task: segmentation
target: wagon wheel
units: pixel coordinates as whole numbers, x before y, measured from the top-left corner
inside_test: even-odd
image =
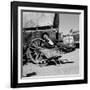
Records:
[[[35,47],[36,48],[41,48],[42,46],[43,43],[44,45],[44,40],[43,40],[40,38],[35,38],[37,39],[33,39],[31,42],[31,45]]]
[[[32,56],[30,56],[33,61],[35,64],[39,64],[41,66],[45,66],[47,64],[45,59],[42,57],[42,52],[38,51],[39,50],[35,50],[29,54]]]
[[[46,63],[43,58],[42,56],[42,52],[40,52],[41,44],[45,42],[43,40],[38,38],[39,39],[36,39],[32,40],[30,50],[31,54],[30,52],[31,56],[30,55],[31,59],[35,62],[34,63],[41,65],[45,65]],[[35,48],[32,48],[33,47]]]

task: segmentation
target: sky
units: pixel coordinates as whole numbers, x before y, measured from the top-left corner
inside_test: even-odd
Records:
[[[59,31],[62,32],[64,33],[62,34],[68,34],[71,29],[74,31],[79,31],[79,14],[60,14],[59,17]]]
[[[37,12],[23,12],[23,28],[34,27],[38,26],[53,25],[54,15],[56,14],[52,13],[47,13],[43,12],[45,13]],[[59,32],[62,32],[64,34],[68,34],[71,29],[74,31],[79,31],[79,14],[64,13],[59,13]]]

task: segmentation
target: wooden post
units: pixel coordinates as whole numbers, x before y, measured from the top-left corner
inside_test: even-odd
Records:
[[[59,37],[59,13],[55,13],[55,15],[53,25],[56,29],[57,30],[56,34],[56,38],[58,41]]]

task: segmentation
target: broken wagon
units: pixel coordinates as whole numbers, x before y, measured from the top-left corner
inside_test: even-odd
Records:
[[[25,52],[23,54],[23,63],[31,62],[38,65],[42,66],[50,64],[52,61],[55,65],[57,64],[61,64],[59,63],[65,64],[63,63],[70,62],[66,59],[60,60],[62,59],[60,59],[65,52],[62,50],[67,49],[63,43],[63,40],[60,35],[59,30],[59,14],[57,13],[55,13],[53,21],[53,24],[52,25],[42,26],[38,26],[38,25],[35,27],[23,28],[23,47],[26,46],[26,49],[24,50]],[[44,45],[48,43],[44,41],[46,40],[44,40],[42,39],[42,35],[43,33],[47,33],[49,36],[49,40],[51,40],[54,44],[54,45],[51,49],[49,44],[47,48],[47,44],[46,46]],[[70,63],[72,63],[71,61]]]

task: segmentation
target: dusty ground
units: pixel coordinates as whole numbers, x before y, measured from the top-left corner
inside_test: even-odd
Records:
[[[26,74],[35,73],[37,75],[35,75],[31,75],[34,76],[38,75],[36,76],[42,76],[57,75],[63,75],[78,74],[79,72],[79,49],[76,49],[75,51],[65,54],[63,54],[62,59],[68,59],[70,61],[74,61],[74,63],[70,63],[57,65],[56,66],[54,65],[47,66],[41,67],[37,65],[31,64],[33,63],[28,63],[28,64],[23,66],[23,76],[26,76]]]

